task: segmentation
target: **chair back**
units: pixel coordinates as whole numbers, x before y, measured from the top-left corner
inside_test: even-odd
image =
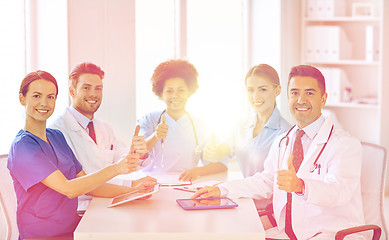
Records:
[[[17,201],[11,176],[7,167],[8,154],[3,154],[5,155],[0,155],[0,239],[11,240],[17,240],[19,236],[16,219]]]
[[[387,240],[387,231],[384,213],[384,189],[387,164],[387,153],[385,148],[375,144],[363,142],[362,145],[362,160],[361,183],[361,189],[364,212],[365,220],[366,224],[374,224],[380,226],[382,231],[380,240],[381,239]]]

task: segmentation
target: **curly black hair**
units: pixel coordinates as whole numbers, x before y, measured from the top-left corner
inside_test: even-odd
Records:
[[[175,60],[170,60],[160,63],[155,69],[151,79],[152,83],[152,90],[157,96],[161,98],[164,85],[167,80],[173,78],[181,78],[184,80],[188,87],[191,96],[198,88],[198,83],[197,79],[198,77],[198,73],[194,65],[185,60],[179,59],[173,59]]]

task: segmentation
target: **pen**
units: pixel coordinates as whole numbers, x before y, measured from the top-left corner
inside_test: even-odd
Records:
[[[189,192],[194,193],[197,191],[186,188],[174,188],[172,189],[179,190]]]
[[[224,182],[218,182],[220,183],[213,184],[212,187],[214,187]]]
[[[110,150],[113,150],[113,144],[111,144]]]

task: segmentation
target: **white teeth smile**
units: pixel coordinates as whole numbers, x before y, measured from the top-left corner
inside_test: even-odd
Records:
[[[88,103],[97,103],[97,101],[96,100],[92,101],[91,100],[87,100]]]
[[[256,105],[260,105],[264,103],[260,102],[255,102],[252,104]]]
[[[299,111],[306,111],[310,108],[295,108]]]
[[[50,111],[48,110],[41,110],[37,109],[36,111],[40,112],[41,113],[46,113]]]

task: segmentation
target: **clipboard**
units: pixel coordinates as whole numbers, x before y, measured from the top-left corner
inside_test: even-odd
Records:
[[[223,197],[219,198],[206,198],[200,199],[202,198],[190,199],[177,199],[176,202],[185,210],[197,210],[218,209],[228,209],[238,207],[238,204],[234,202],[234,201],[227,197]]]
[[[159,190],[159,186],[160,185],[156,184],[153,189],[149,192],[145,193],[141,192],[134,192],[128,193],[121,195],[117,196],[113,198],[111,204],[107,207],[112,207],[138,199],[152,194],[157,192]]]

